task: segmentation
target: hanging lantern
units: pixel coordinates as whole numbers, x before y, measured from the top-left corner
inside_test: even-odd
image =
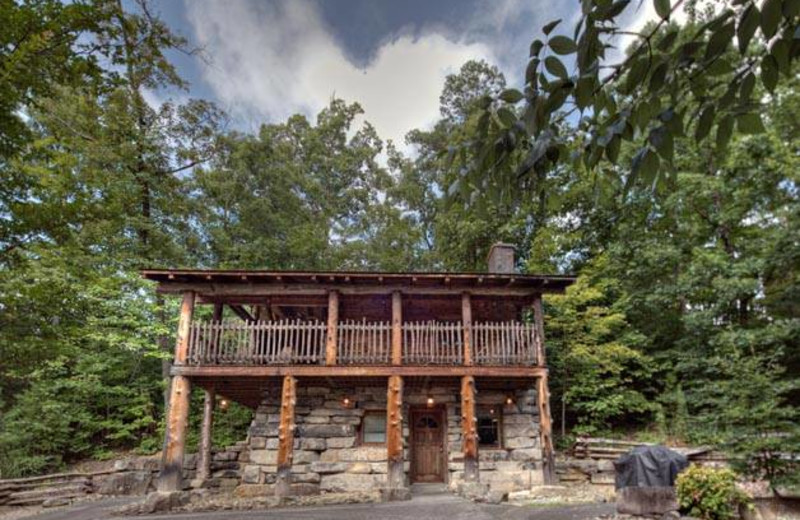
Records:
[[[433,407],[435,402],[433,397],[429,395],[427,398],[427,406],[429,407]]]
[[[346,408],[351,408],[352,406],[352,402],[349,397],[345,396],[342,400],[342,406]]]
[[[229,401],[223,398],[219,402],[219,409],[224,412],[225,411],[227,410],[229,405]]]

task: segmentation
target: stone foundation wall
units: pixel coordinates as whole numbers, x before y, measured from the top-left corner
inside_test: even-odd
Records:
[[[292,468],[293,494],[301,495],[335,492],[351,492],[372,490],[386,486],[387,461],[385,444],[363,446],[359,442],[359,430],[364,413],[371,411],[386,413],[386,388],[382,386],[345,388],[305,387],[298,385],[295,412],[296,425]],[[542,483],[541,454],[535,389],[514,394],[514,404],[504,405],[507,393],[480,392],[477,397],[477,406],[492,405],[502,410],[503,432],[503,448],[479,450],[481,481],[505,492],[526,489]],[[280,395],[273,391],[265,395],[249,430],[248,441],[249,453],[239,457],[242,484],[271,486],[276,482]],[[409,407],[425,406],[429,397],[433,397],[435,405],[446,407],[446,440],[448,468],[446,481],[454,490],[462,480],[464,467],[461,440],[460,396],[458,388],[436,387],[423,391],[407,387],[404,394],[403,426],[405,469],[407,476],[409,469]],[[353,403],[353,408],[342,405],[345,396]]]
[[[505,492],[519,491],[543,484],[542,457],[540,440],[538,408],[535,389],[514,392],[513,404],[505,404],[508,393],[486,391],[476,393],[476,406],[496,406],[501,412],[503,440],[501,448],[479,448],[479,465],[480,481],[489,485],[490,490]],[[458,402],[448,406],[448,452],[450,474],[449,487],[455,490],[463,479],[464,468],[461,437],[460,396]]]

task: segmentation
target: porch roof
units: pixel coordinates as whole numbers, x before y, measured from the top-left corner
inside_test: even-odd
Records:
[[[561,293],[576,280],[574,275],[518,274],[514,273],[502,274],[479,272],[375,272],[353,271],[231,270],[205,269],[146,269],[141,271],[144,278],[158,282],[160,292],[178,292],[195,288],[201,292],[222,286],[277,288],[284,287],[290,291],[302,287],[323,289],[334,288],[348,292],[379,292],[398,289],[414,292],[454,292],[476,289],[500,294],[504,292],[549,293]]]

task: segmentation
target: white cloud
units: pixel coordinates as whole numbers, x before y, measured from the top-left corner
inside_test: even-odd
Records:
[[[350,101],[359,101],[366,113],[366,117],[376,128],[380,136],[402,146],[405,132],[430,124],[437,119],[440,92],[447,74],[457,71],[464,62],[470,59],[493,61],[492,51],[484,43],[464,43],[432,31],[418,37],[403,35],[384,41],[369,64],[363,68],[355,66],[329,31],[314,5],[307,1],[293,0],[275,4],[241,2],[195,2],[186,0],[185,4],[188,19],[195,33],[193,38],[204,48],[213,61],[203,71],[205,81],[211,86],[222,105],[236,118],[256,127],[263,121],[278,121],[298,112],[313,116],[335,96]]]

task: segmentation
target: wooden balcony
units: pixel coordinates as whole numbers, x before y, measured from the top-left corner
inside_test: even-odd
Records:
[[[336,323],[334,331],[330,324],[320,321],[297,320],[268,321],[193,321],[189,327],[187,356],[184,365],[201,367],[242,366],[293,366],[334,364],[326,361],[326,346],[331,335],[335,338],[335,364],[341,366],[392,366],[392,341],[394,330],[390,321],[364,321],[347,320]],[[535,324],[514,321],[496,322],[473,322],[467,325],[461,322],[420,321],[399,323],[401,343],[400,365],[409,366],[459,366],[463,365],[533,367],[538,365],[541,341]],[[465,335],[472,339],[465,342]]]

